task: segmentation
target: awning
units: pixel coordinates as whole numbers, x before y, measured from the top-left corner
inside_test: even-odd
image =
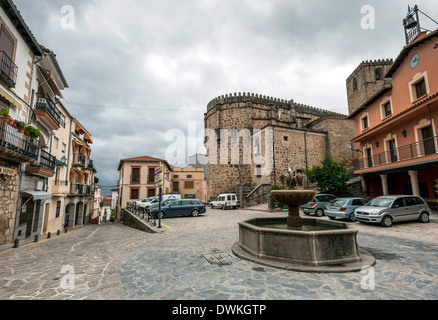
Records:
[[[11,104],[11,105],[16,107],[22,111],[23,111],[23,106],[15,99],[8,93],[4,90],[1,87],[0,90],[0,96],[1,96]]]
[[[40,200],[48,199],[52,197],[52,194],[44,191],[22,191],[22,193],[29,195],[30,195],[33,197],[33,201]]]
[[[39,70],[40,70],[49,86],[54,94],[62,98],[63,98],[63,96],[60,89],[57,84],[51,72],[50,71],[39,66],[38,65]]]
[[[62,166],[63,166],[67,167],[67,164],[57,159],[56,158],[56,163]]]

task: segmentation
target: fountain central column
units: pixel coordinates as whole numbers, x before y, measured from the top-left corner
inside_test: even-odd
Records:
[[[299,206],[293,205],[289,205],[288,207],[287,226],[289,228],[297,229],[301,229],[302,227],[302,219],[299,214]]]

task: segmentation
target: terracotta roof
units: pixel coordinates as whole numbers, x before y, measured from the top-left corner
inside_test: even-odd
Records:
[[[139,157],[136,157],[123,159],[120,161],[140,161],[151,162],[149,161],[158,162],[164,162],[167,160],[152,157],[148,156],[143,156]]]
[[[404,59],[408,56],[409,52],[414,48],[430,40],[435,37],[438,37],[438,29],[432,32],[431,32],[425,36],[418,39],[405,46],[402,50],[399,55],[394,62],[394,63],[390,69],[387,73],[385,77],[392,77],[402,63]]]
[[[163,162],[171,169],[170,165],[168,164],[166,160],[148,156],[141,156],[139,157],[135,157],[131,158],[121,159],[119,163],[118,170],[120,171],[122,167],[122,163],[126,161],[141,162]]]

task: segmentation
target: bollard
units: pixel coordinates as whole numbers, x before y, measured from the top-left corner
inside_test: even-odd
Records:
[[[60,230],[57,230],[57,236],[61,235],[60,234]]]
[[[49,231],[47,234],[47,239],[51,238],[51,233]]]
[[[19,240],[17,237],[14,242],[14,244],[13,248],[18,248],[19,246]]]
[[[40,235],[36,234],[34,240],[35,243],[39,241],[39,236]]]
[[[66,234],[68,229],[66,228],[65,228],[65,232]]]

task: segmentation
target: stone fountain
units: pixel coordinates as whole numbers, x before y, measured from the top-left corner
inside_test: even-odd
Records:
[[[239,257],[248,260],[264,265],[291,270],[311,272],[340,272],[359,271],[365,266],[375,265],[375,259],[372,255],[358,247],[356,239],[358,231],[348,228],[346,223],[325,220],[318,218],[301,218],[299,214],[300,206],[311,200],[316,192],[312,190],[304,190],[305,176],[298,170],[292,176],[292,172],[289,168],[289,174],[280,178],[287,189],[271,191],[271,196],[278,202],[288,206],[288,218],[280,217],[257,218],[239,223],[239,241],[232,248],[233,253]]]

